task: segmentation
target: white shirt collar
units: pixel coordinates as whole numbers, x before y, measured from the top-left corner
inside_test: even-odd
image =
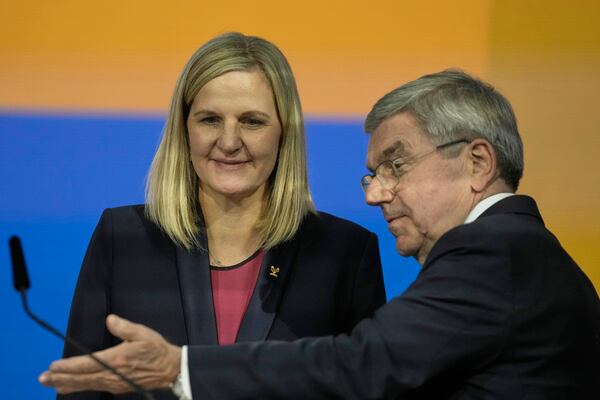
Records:
[[[481,214],[493,205],[501,200],[511,196],[515,195],[515,193],[497,193],[480,201],[470,212],[465,220],[464,224],[470,223],[477,219]]]

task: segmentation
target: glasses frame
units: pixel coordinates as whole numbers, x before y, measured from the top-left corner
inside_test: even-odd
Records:
[[[393,190],[395,186],[399,183],[400,178],[411,170],[405,171],[401,171],[400,169],[403,165],[410,164],[414,167],[418,162],[422,161],[429,156],[443,149],[462,143],[469,143],[472,141],[465,138],[462,138],[438,145],[432,150],[416,156],[402,157],[392,160],[387,160],[380,163],[375,169],[373,174],[367,174],[361,178],[361,187],[365,193],[373,180],[377,179],[383,188],[387,190]],[[386,177],[387,180],[383,180],[381,172],[387,167],[392,171],[391,175]]]

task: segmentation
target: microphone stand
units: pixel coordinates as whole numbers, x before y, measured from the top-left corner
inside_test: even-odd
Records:
[[[123,374],[96,356],[84,346],[75,340],[66,336],[49,324],[35,315],[30,309],[28,305],[26,293],[26,288],[20,287],[19,289],[24,309],[27,315],[38,324],[51,333],[69,344],[74,346],[77,350],[93,359],[96,362],[128,384],[132,388],[143,395],[146,400],[155,400],[154,396],[148,391]]]

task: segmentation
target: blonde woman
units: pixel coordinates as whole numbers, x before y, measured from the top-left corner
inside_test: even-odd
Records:
[[[219,344],[263,340],[284,340],[349,332],[358,321],[371,315],[385,300],[376,235],[352,223],[314,210],[307,182],[303,119],[294,77],[284,56],[273,44],[258,37],[230,33],[213,38],[193,54],[178,80],[161,142],[149,172],[146,204],[105,210],[91,240],[80,274],[70,314],[68,334],[95,351],[118,343],[105,328],[104,319],[110,312],[151,327],[176,344]],[[97,399],[101,394],[84,393],[71,398]],[[65,356],[75,355],[78,351],[66,345]],[[162,392],[156,398],[173,398],[170,393]]]

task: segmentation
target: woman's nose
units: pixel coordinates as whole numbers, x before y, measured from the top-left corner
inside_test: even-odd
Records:
[[[243,146],[243,142],[241,136],[240,126],[235,123],[226,123],[223,125],[223,129],[219,138],[218,143],[219,148],[227,153],[234,153],[238,150]]]

